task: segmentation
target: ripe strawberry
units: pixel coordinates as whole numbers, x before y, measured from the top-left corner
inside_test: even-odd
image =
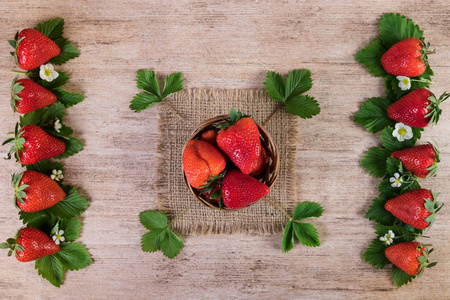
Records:
[[[200,139],[210,143],[211,144],[215,146],[217,146],[216,139],[217,135],[217,131],[213,129],[211,129],[207,131],[202,133]]]
[[[381,63],[385,71],[390,74],[397,76],[417,77],[423,74],[426,68],[427,62],[427,54],[434,53],[428,51],[429,44],[425,45],[421,40],[411,37],[398,42],[385,52],[381,59]]]
[[[214,177],[219,175],[226,167],[226,160],[220,151],[215,147],[209,143],[201,140],[190,140],[187,144],[183,153],[183,159],[182,157],[183,166],[187,181],[188,181],[193,188],[198,188],[206,184],[212,175]]]
[[[10,43],[16,50],[12,53],[15,57],[16,63],[22,70],[31,70],[37,68],[51,59],[59,55],[61,51],[57,44],[49,38],[37,30],[31,28],[22,30],[20,33],[16,34],[15,40],[11,40]]]
[[[389,155],[396,159],[401,161],[403,166],[414,175],[421,178],[431,177],[436,175],[438,163],[440,162],[439,155],[437,148],[430,144],[426,144],[405,149],[401,150],[395,151]]]
[[[255,176],[259,175],[266,170],[270,160],[270,157],[268,156],[266,151],[264,147],[262,145],[261,147],[261,151],[260,155],[257,160],[256,159],[252,165],[252,170],[249,175],[251,176]]]
[[[26,262],[31,261],[56,253],[60,250],[60,246],[55,244],[50,237],[43,232],[35,228],[31,227],[25,227],[20,230],[17,235],[15,239],[8,239],[6,243],[0,244],[0,248],[6,249],[10,247],[9,257],[13,252],[17,259],[22,262]]]
[[[217,140],[217,144],[219,147],[243,173],[248,174],[253,170],[252,167],[253,163],[257,160],[260,155],[261,149],[260,137],[258,127],[252,119],[246,116],[243,116],[241,112],[236,112],[232,107],[230,114],[230,121],[226,121],[225,123],[216,125],[222,130],[218,133]]]
[[[420,88],[410,92],[388,107],[387,111],[390,118],[396,121],[401,122],[409,126],[419,128],[424,128],[430,124],[434,125],[439,121],[439,117],[442,111],[439,107],[439,104],[446,100],[450,95],[446,93],[442,94],[438,99],[428,90],[424,88]]]
[[[15,201],[20,209],[25,212],[35,212],[43,210],[52,206],[64,199],[67,196],[58,184],[48,176],[35,171],[27,170],[21,174],[12,176],[12,184],[15,189]]]
[[[42,87],[38,84],[28,79],[21,79],[17,80],[17,76],[12,82],[11,93],[11,106],[13,110],[19,112],[17,113],[26,114],[50,105],[57,101],[57,97],[48,90]]]
[[[10,159],[12,154],[14,153],[16,160],[25,165],[29,165],[34,164],[42,160],[48,159],[59,155],[65,152],[66,147],[64,142],[50,135],[36,125],[25,125],[19,132],[18,128],[18,124],[16,124],[15,133],[14,131],[15,137],[6,139],[3,143],[3,145],[10,143],[14,143],[15,145],[11,147],[7,158]]]
[[[385,204],[385,209],[393,214],[397,218],[403,222],[417,229],[423,229],[431,227],[431,226],[434,221],[434,216],[441,208],[436,200],[438,194],[434,194],[430,191],[426,189],[416,189],[404,193],[392,199],[388,200]]]
[[[403,242],[398,244],[393,245],[385,249],[385,255],[389,261],[409,275],[421,275],[427,265],[428,261],[428,256],[433,250],[428,251],[423,244],[416,242]],[[434,266],[436,263],[428,264],[428,268]]]
[[[225,206],[231,209],[238,209],[243,208],[250,204],[259,200],[268,194],[270,190],[269,187],[264,184],[256,179],[239,171],[239,170],[234,169],[227,172],[223,181],[222,186],[222,195]]]

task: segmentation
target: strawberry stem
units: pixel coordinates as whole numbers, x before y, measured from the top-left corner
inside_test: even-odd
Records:
[[[189,209],[190,209],[190,206],[185,209],[173,220],[172,221],[167,227],[167,228],[171,227],[172,224],[179,218]]]
[[[184,117],[177,113],[177,112],[172,105],[169,104],[166,100],[162,100],[162,104],[163,103],[177,116],[180,120],[184,122],[186,121]]]
[[[280,103],[275,110],[268,119],[263,125],[265,128],[266,126],[269,122],[270,122],[273,117],[284,104],[282,103]]]
[[[292,217],[289,216],[285,210],[281,208],[281,207],[272,201],[265,197],[264,196],[264,200],[265,200],[276,207],[277,208],[284,214],[290,219],[288,220],[292,220]]]

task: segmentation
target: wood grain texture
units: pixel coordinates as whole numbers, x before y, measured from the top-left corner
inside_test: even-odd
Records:
[[[86,101],[68,110],[68,122],[85,144],[85,151],[65,161],[67,182],[76,185],[91,201],[91,206],[83,215],[82,243],[87,246],[95,261],[93,265],[82,271],[66,273],[64,286],[58,290],[38,276],[32,264],[23,264],[1,255],[0,283],[1,299],[24,299],[134,299],[147,298],[218,299],[241,298],[278,299],[284,298],[361,299],[449,298],[450,254],[450,210],[444,206],[428,236],[437,249],[432,256],[440,263],[413,283],[397,290],[391,282],[388,270],[375,270],[360,258],[374,234],[374,224],[362,217],[376,193],[377,182],[358,166],[366,148],[379,144],[379,139],[351,121],[352,116],[367,97],[383,95],[383,80],[372,77],[354,58],[355,53],[376,36],[379,18],[386,12],[399,12],[413,19],[419,25],[438,52],[429,58],[435,72],[433,91],[439,94],[450,87],[450,5],[447,0],[421,1],[326,1],[143,1],[98,0],[94,1],[2,1],[0,6],[0,96],[0,134],[11,131],[17,119],[10,110],[8,101],[13,65],[7,42],[18,29],[34,26],[40,21],[59,16],[66,20],[65,34],[81,49],[81,56],[58,69],[72,74],[68,89],[86,95]],[[323,112],[316,118],[300,122],[297,161],[298,199],[319,201],[327,212],[314,222],[321,234],[322,246],[317,248],[296,247],[286,255],[281,252],[281,235],[196,235],[184,237],[185,247],[175,260],[170,261],[159,253],[147,254],[139,251],[140,236],[145,232],[137,218],[140,211],[156,208],[155,181],[157,127],[156,108],[137,114],[127,108],[135,92],[135,71],[141,68],[151,68],[164,75],[176,71],[183,71],[186,87],[218,89],[262,88],[267,69],[285,73],[294,68],[309,68],[315,84],[309,93],[319,100]],[[437,139],[443,153],[438,177],[422,181],[424,187],[442,192],[441,202],[449,202],[450,187],[447,183],[450,173],[450,104],[446,103],[440,125],[424,131],[423,141]],[[0,225],[1,239],[12,236],[21,224],[11,203],[10,173],[19,170],[13,162],[0,160]]]

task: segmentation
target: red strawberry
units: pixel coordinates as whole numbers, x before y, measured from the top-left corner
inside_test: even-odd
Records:
[[[268,194],[270,190],[266,185],[254,178],[241,172],[241,171],[234,169],[227,172],[223,181],[222,186],[222,195],[225,206],[231,209],[238,209],[243,208],[250,204],[259,200]]]
[[[389,261],[409,275],[420,275],[423,271],[427,265],[428,261],[428,256],[432,250],[428,251],[423,245],[417,242],[403,242],[398,244],[393,245],[385,249],[385,255]],[[429,267],[434,266],[435,263],[429,265]],[[424,261],[422,263],[419,259]]]
[[[59,55],[61,51],[57,44],[49,38],[37,30],[32,28],[23,30],[16,36],[15,40],[10,41],[10,44],[16,49],[14,55],[16,59],[16,63],[22,70],[31,70],[37,68],[51,59]]]
[[[204,191],[200,194],[204,197],[203,198],[211,202],[219,202],[220,200],[220,195],[218,195],[218,197],[211,198],[212,195],[216,192],[221,189],[221,185],[219,182],[218,184],[214,186],[211,190],[212,191]]]
[[[20,230],[15,239],[8,239],[6,243],[0,244],[0,248],[9,248],[11,249],[8,255],[14,253],[17,259],[22,262],[26,262],[31,261],[56,253],[60,250],[60,247],[53,242],[52,239],[43,232],[35,228],[31,227],[25,227]]]
[[[16,191],[15,194],[15,201],[20,209],[25,212],[35,212],[43,210],[52,206],[64,199],[66,195],[59,185],[52,179],[48,176],[35,171],[27,170],[21,174],[12,176],[12,184]]]
[[[210,143],[211,144],[215,146],[217,146],[216,139],[217,135],[217,131],[213,129],[207,131],[202,133],[200,139]]]
[[[450,95],[450,94],[445,93],[437,99],[430,91],[424,88],[420,88],[410,92],[388,107],[387,111],[390,118],[396,121],[401,122],[409,126],[419,128],[423,128],[431,124],[436,124],[442,111],[439,107],[439,104],[446,100]]]
[[[411,37],[396,43],[382,56],[381,63],[385,71],[390,74],[397,76],[417,77],[425,72],[427,61],[427,55],[434,52],[428,52],[429,44],[425,45],[421,40]]]
[[[217,144],[219,147],[243,173],[248,174],[253,170],[252,167],[253,163],[257,160],[260,155],[261,149],[260,137],[258,128],[254,121],[250,117],[243,116],[241,112],[236,112],[232,107],[230,115],[230,121],[227,121],[223,124],[219,124],[216,126],[222,128],[217,137]]]
[[[7,156],[8,160],[14,152],[16,159],[25,165],[29,165],[34,164],[42,160],[48,159],[59,155],[65,152],[66,147],[64,142],[50,135],[36,125],[26,125],[19,132],[17,123],[15,130],[15,138],[9,138],[4,141],[3,145],[10,143],[16,143],[11,148]]]
[[[13,110],[19,112],[17,113],[26,114],[50,105],[57,101],[57,97],[48,90],[42,87],[38,84],[28,79],[21,79],[17,80],[17,76],[12,82],[11,95],[11,106]]]
[[[439,155],[437,148],[430,144],[426,144],[405,149],[401,150],[395,151],[389,155],[398,160],[400,160],[404,167],[414,175],[421,178],[431,177],[436,175],[437,171],[437,164],[440,162]]]
[[[269,163],[270,159],[270,157],[268,156],[266,151],[264,147],[262,145],[261,147],[261,151],[260,155],[256,161],[252,164],[252,170],[249,175],[251,176],[255,176],[259,175],[264,171],[265,171]]]
[[[198,188],[206,184],[212,175],[214,177],[219,175],[226,167],[226,160],[220,151],[215,147],[209,143],[201,140],[190,140],[187,144],[183,153],[183,167],[187,180],[193,188]]]
[[[430,191],[425,189],[416,189],[404,193],[392,199],[388,200],[385,204],[385,209],[393,214],[397,218],[403,222],[417,229],[424,229],[431,226],[434,221],[434,214],[440,210],[439,203],[435,200],[438,194],[434,194]]]

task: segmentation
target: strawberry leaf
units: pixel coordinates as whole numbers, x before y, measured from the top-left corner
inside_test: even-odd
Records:
[[[380,77],[388,75],[382,66],[381,61],[381,57],[388,49],[384,46],[379,38],[375,38],[366,48],[360,50],[356,55],[356,60],[367,68],[370,73],[376,77]]]
[[[294,246],[294,236],[293,221],[289,221],[286,225],[283,235],[282,244],[283,251],[286,253],[291,250]]]
[[[383,268],[391,262],[386,258],[385,253],[386,246],[383,242],[378,239],[380,238],[375,238],[366,250],[362,257],[367,262],[374,267],[378,269],[382,269]]]
[[[79,238],[80,237],[81,225],[81,221],[77,219],[73,218],[75,219],[64,220],[60,220],[59,223],[59,230],[63,230],[64,232],[65,243],[69,242],[73,242]]]
[[[62,89],[58,87],[51,89],[51,92],[56,96],[58,101],[62,103],[66,108],[77,104],[83,101],[85,97],[81,94],[77,93],[71,93]]]
[[[64,20],[61,18],[56,18],[56,19],[45,21],[47,22],[39,23],[38,25],[35,29],[39,31],[46,36],[52,40],[55,40],[61,37],[63,33],[64,25]]]
[[[305,68],[300,70],[292,70],[288,75],[286,82],[284,102],[288,101],[299,96],[312,88],[311,72]]]
[[[415,240],[416,236],[416,230],[410,226],[406,227],[392,226],[385,226],[377,224],[376,227],[376,234],[380,237],[384,236],[389,233],[390,229],[391,230],[393,231],[395,235],[394,242],[396,244],[403,242],[410,242]],[[421,233],[420,229],[417,233]]]
[[[413,21],[400,14],[386,13],[380,20],[380,30],[379,28],[380,39],[387,50],[396,43],[407,38],[414,37],[423,40],[423,31],[420,30],[419,26],[415,25]]]
[[[416,276],[410,275],[406,273],[395,265],[393,265],[392,268],[391,272],[391,276],[395,285],[398,287],[399,287],[412,281]]]
[[[83,149],[83,143],[78,139],[73,137],[69,137],[69,138],[60,139],[66,144],[66,148],[65,152],[60,155],[55,157],[55,159],[60,159],[69,157],[79,152]]]
[[[167,218],[163,213],[156,211],[143,211],[145,212],[141,212],[139,216],[141,224],[147,229],[150,230],[154,230],[163,229],[167,228]]]
[[[89,265],[92,264],[92,260],[86,248],[82,245],[78,243],[72,243],[70,244],[62,245],[59,252],[52,255],[57,258],[64,270],[77,270],[85,268]]]
[[[56,119],[62,120],[65,114],[64,107],[63,103],[56,102],[51,105],[43,108],[24,115],[20,117],[20,125],[22,128],[27,125],[31,124],[42,127],[45,125],[51,124],[52,128]]]
[[[178,73],[174,73],[167,76],[166,76],[165,81],[164,90],[163,88],[162,98],[165,98],[183,89],[183,83],[182,74],[183,73],[179,72]]]
[[[387,198],[382,195],[381,195],[377,198],[373,199],[372,205],[370,207],[365,216],[367,218],[380,224],[385,225],[387,226],[392,225],[395,223],[396,219],[392,214],[385,209],[385,203],[391,198]]]
[[[57,287],[60,287],[63,282],[63,267],[59,261],[54,254],[40,258],[35,261],[35,269],[37,269],[39,275],[46,279],[52,284]]]
[[[44,210],[45,211],[41,211],[30,213],[19,211],[19,219],[22,220],[22,223],[27,226],[41,229],[43,227],[51,227],[51,223],[53,223],[53,218],[51,214]]]
[[[86,210],[89,205],[89,202],[77,192],[75,188],[71,186],[65,186],[64,189],[67,195],[66,198],[46,210],[48,212],[62,219],[71,219],[78,216]]]
[[[293,218],[295,220],[301,220],[312,217],[320,217],[322,214],[324,210],[321,206],[320,204],[313,202],[306,201],[298,204],[294,211]]]
[[[79,56],[79,51],[72,43],[72,42],[65,38],[61,37],[53,41],[58,45],[58,46],[61,50],[60,54],[57,56],[51,59],[50,62],[56,65],[61,65],[65,63],[69,60],[75,58]]]
[[[270,98],[277,101],[281,102],[285,102],[285,82],[283,76],[275,72],[269,71],[267,73],[266,80],[264,83],[267,92]]]
[[[386,126],[383,130],[380,135],[384,148],[392,152],[403,149],[412,147],[416,144],[417,138],[417,137],[413,135],[413,138],[400,142],[397,138],[393,136],[394,129],[390,126]],[[420,131],[416,130],[416,132],[413,131],[413,134],[419,132],[420,135]]]
[[[53,173],[53,170],[61,170],[64,174],[64,167],[62,163],[60,162],[48,160],[44,160],[35,164],[26,166],[27,170],[31,170],[39,172],[49,176]]]
[[[69,79],[69,75],[67,73],[63,72],[59,72],[59,73],[58,77],[50,82],[49,82],[45,80],[39,80],[37,83],[43,87],[51,91],[52,89],[57,88],[66,84]]]
[[[141,241],[141,245],[142,251],[147,252],[155,252],[159,250],[160,248],[160,242],[163,237],[165,233],[165,229],[159,229],[147,233],[143,235]]]
[[[303,95],[292,98],[289,98],[286,102],[286,111],[291,114],[299,116],[304,119],[311,118],[315,115],[320,114],[320,108],[318,102],[312,97],[306,95]]]
[[[311,224],[307,223],[303,223],[293,222],[292,224],[296,236],[301,243],[306,246],[315,247],[320,246],[320,242],[318,232],[316,228]]]
[[[138,88],[146,92],[151,95],[155,96],[160,100],[161,100],[161,96],[160,89],[156,76],[156,75],[153,71],[149,70],[139,70],[138,69],[136,78],[137,86]],[[167,81],[167,76],[166,79]]]
[[[381,130],[390,125],[396,124],[394,121],[388,117],[387,110],[391,102],[383,98],[375,97],[369,99],[361,105],[360,109],[354,116],[354,121],[359,124],[365,127],[370,133],[375,133]]]
[[[164,231],[164,235],[162,235],[162,237],[160,241],[160,249],[163,253],[166,256],[171,259],[178,255],[180,251],[183,246],[183,242],[173,231],[168,228],[167,227]]]
[[[149,108],[157,103],[161,102],[160,98],[154,95],[152,95],[141,93],[137,93],[133,98],[129,107],[136,112],[140,112],[148,108]]]
[[[374,177],[383,177],[387,174],[386,165],[386,159],[390,156],[391,152],[385,149],[376,147],[373,147],[366,151],[364,158],[361,162],[361,166],[367,171]]]

